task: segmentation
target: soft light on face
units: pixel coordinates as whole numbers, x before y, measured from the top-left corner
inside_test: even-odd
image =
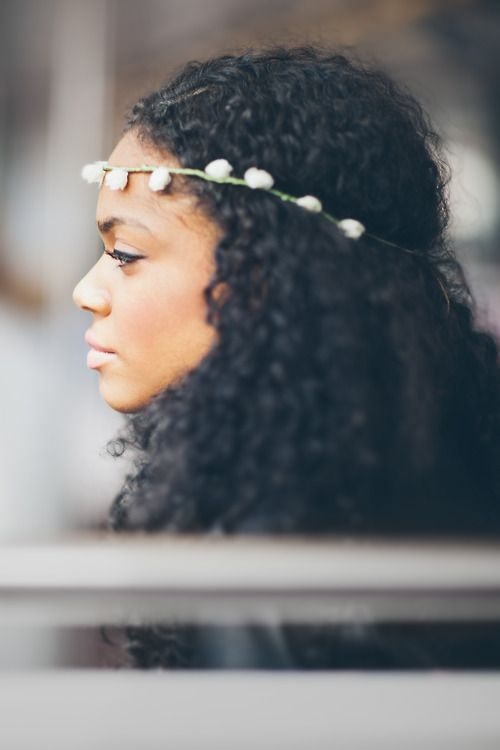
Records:
[[[148,187],[149,174],[135,173],[129,175],[128,186],[122,191],[114,191],[103,185],[100,191],[97,208],[97,221],[104,243],[104,253],[75,289],[73,295],[75,304],[92,314],[92,323],[85,337],[90,346],[88,365],[100,373],[100,393],[108,404],[118,411],[131,412],[141,408],[155,395],[197,366],[213,345],[216,335],[215,329],[206,323],[206,304],[203,294],[214,269],[214,249],[222,233],[216,224],[201,213],[190,196],[184,195],[153,193]],[[144,164],[179,166],[175,159],[141,144],[132,131],[120,140],[109,160],[110,165],[137,166]]]

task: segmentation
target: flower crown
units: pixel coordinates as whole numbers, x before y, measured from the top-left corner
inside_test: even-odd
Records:
[[[346,218],[340,220],[324,211],[320,199],[310,195],[296,197],[274,188],[274,180],[271,174],[265,170],[254,167],[247,169],[242,178],[232,177],[233,167],[226,159],[221,158],[210,162],[204,169],[168,167],[164,166],[141,165],[137,167],[113,166],[104,160],[87,164],[82,168],[81,177],[89,183],[105,184],[110,190],[122,190],[127,186],[129,173],[150,173],[148,185],[151,190],[157,192],[163,191],[170,183],[173,175],[178,174],[197,177],[204,180],[222,184],[230,184],[264,190],[280,198],[281,200],[294,203],[306,210],[323,215],[326,219],[335,224],[348,239],[357,239],[363,234],[383,244],[413,255],[422,255],[419,251],[411,250],[390,241],[366,232],[364,225],[356,219]],[[436,280],[444,297],[449,313],[450,301],[444,285],[437,274]]]
[[[362,223],[354,219],[348,218],[340,220],[324,211],[319,199],[310,195],[296,197],[273,188],[274,179],[267,171],[253,167],[248,168],[242,178],[232,177],[233,167],[226,159],[216,159],[208,164],[204,170],[189,168],[143,165],[136,167],[111,166],[106,161],[99,161],[85,165],[82,170],[81,175],[88,183],[104,183],[111,190],[122,190],[127,186],[129,173],[150,173],[148,185],[152,191],[163,191],[170,183],[174,174],[178,174],[197,177],[205,180],[222,184],[231,184],[264,190],[278,197],[282,200],[294,203],[308,211],[321,214],[328,220],[336,224],[339,229],[350,239],[357,239],[366,231]]]

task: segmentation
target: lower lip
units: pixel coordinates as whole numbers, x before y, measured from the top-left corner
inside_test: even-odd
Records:
[[[104,365],[109,363],[116,359],[116,353],[110,352],[101,351],[94,349],[90,349],[87,355],[87,367],[91,369],[97,369]]]

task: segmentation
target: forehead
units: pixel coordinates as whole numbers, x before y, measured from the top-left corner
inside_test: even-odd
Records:
[[[110,190],[105,183],[101,187],[97,204],[96,217],[98,223],[105,222],[111,217],[125,213],[139,219],[143,216],[148,221],[160,221],[168,215],[177,214],[181,204],[193,206],[192,200],[186,201],[186,196],[166,195],[153,193],[148,187],[149,173],[130,173],[127,185],[124,190]],[[129,131],[119,141],[109,157],[108,162],[111,166],[120,167],[138,167],[143,165],[156,166],[160,165],[173,166],[179,166],[178,162],[172,155],[163,152],[148,144],[142,143],[133,131]]]
[[[195,199],[185,192],[169,191],[165,194],[151,191],[148,186],[150,173],[130,173],[127,185],[124,190],[111,190],[104,183],[100,189],[96,213],[97,222],[101,224],[116,216],[128,218],[146,224],[152,233],[159,236],[165,232],[175,228],[217,237],[220,233],[214,222],[208,219],[196,205]],[[111,166],[120,167],[158,166],[160,165],[177,167],[181,166],[180,162],[172,155],[142,142],[133,131],[129,131],[120,140],[110,155],[108,162]]]
[[[152,165],[181,166],[177,159],[166,151],[160,150],[151,144],[145,143],[140,140],[135,132],[132,130],[124,134],[124,136],[120,139],[109,157],[109,164],[113,166],[120,166],[137,167],[145,164]]]

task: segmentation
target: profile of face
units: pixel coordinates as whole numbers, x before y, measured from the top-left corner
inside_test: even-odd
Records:
[[[131,173],[125,190],[111,190],[104,183],[100,190],[96,215],[98,228],[104,242],[104,253],[74,289],[73,298],[76,305],[92,315],[92,323],[85,337],[90,347],[86,364],[99,372],[101,395],[112,408],[124,412],[137,411],[166,387],[177,382],[200,362],[214,344],[217,331],[205,321],[207,308],[203,293],[214,270],[214,251],[221,235],[221,229],[196,206],[194,198],[185,194],[153,193],[148,186],[148,173]],[[176,158],[144,145],[131,130],[119,141],[108,162],[115,166],[139,166],[143,164],[180,166]]]

